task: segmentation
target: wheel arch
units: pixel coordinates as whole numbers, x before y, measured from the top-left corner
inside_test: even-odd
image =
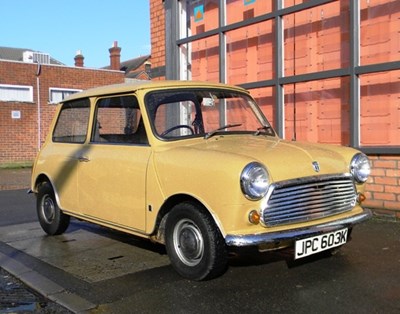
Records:
[[[45,183],[48,182],[51,186],[53,190],[55,197],[58,206],[60,206],[60,202],[58,193],[53,182],[48,175],[42,173],[38,175],[35,181],[33,188],[34,193],[37,194],[40,186]]]
[[[198,199],[191,195],[185,194],[176,194],[169,197],[162,205],[158,213],[155,226],[155,231],[152,239],[165,245],[165,225],[168,215],[171,211],[175,205],[186,202],[195,204],[201,207],[207,215],[209,215],[224,238],[223,230],[221,226],[219,221],[214,213],[202,202]]]
[[[49,182],[52,186],[54,190],[54,185],[52,183],[50,179],[47,175],[42,173],[36,177],[35,182],[33,188],[35,193],[37,193],[40,186],[46,182]]]

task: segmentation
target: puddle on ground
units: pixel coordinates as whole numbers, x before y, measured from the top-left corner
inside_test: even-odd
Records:
[[[49,304],[46,299],[41,296],[34,293],[21,282],[1,268],[0,269],[0,313],[51,313],[45,310],[47,309]]]
[[[17,313],[36,312],[45,309],[47,306],[47,302],[33,302],[27,303],[23,302],[25,303],[0,303],[0,312],[3,313]]]

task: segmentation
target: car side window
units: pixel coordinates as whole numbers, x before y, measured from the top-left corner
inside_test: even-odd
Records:
[[[59,115],[53,132],[52,137],[53,142],[72,143],[84,143],[86,139],[88,129],[88,125],[90,113],[90,103],[89,99],[81,99],[78,100],[67,102],[63,104]]]
[[[91,142],[96,143],[127,144],[148,144],[148,141],[137,99],[135,96],[118,96],[101,99],[97,102]]]

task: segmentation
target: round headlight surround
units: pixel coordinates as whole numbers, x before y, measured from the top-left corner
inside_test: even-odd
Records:
[[[357,153],[352,159],[350,165],[350,171],[357,183],[365,183],[367,180],[371,172],[371,168],[370,163],[368,158],[365,154],[361,153]]]
[[[244,168],[241,174],[240,181],[241,188],[243,193],[245,197],[251,200],[259,200],[263,198],[266,194],[269,188],[270,184],[270,179],[269,174],[265,166],[260,163],[256,162],[251,162]]]

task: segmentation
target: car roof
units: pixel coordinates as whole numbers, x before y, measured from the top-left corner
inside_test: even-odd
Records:
[[[81,92],[73,94],[64,100],[63,102],[75,99],[98,96],[132,92],[139,90],[146,89],[150,89],[179,88],[188,88],[192,87],[205,88],[219,88],[232,89],[244,92],[248,92],[246,90],[240,87],[236,86],[228,85],[220,83],[215,83],[199,81],[190,81],[168,80],[152,81],[140,80],[132,81],[120,84],[116,84],[97,87],[85,90]]]

